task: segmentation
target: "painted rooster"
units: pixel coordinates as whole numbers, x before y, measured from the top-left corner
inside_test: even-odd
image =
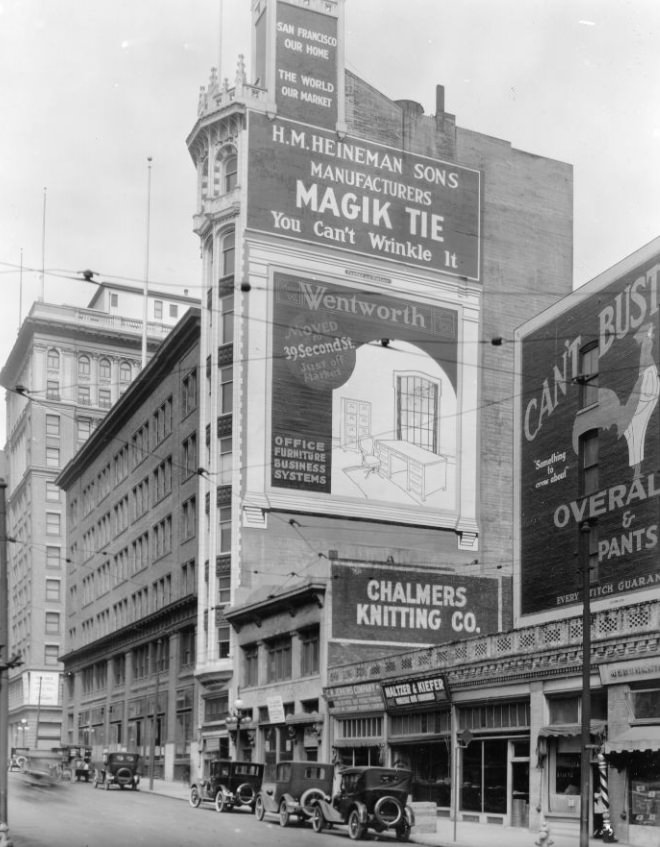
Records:
[[[628,445],[629,466],[634,468],[634,478],[639,477],[641,472],[647,428],[660,396],[660,376],[652,354],[654,334],[654,324],[648,323],[639,329],[634,337],[640,348],[639,374],[632,390],[626,402],[622,403],[616,393],[609,389],[600,387],[598,391],[598,403],[578,414],[573,427],[573,449],[578,454],[580,438],[585,432],[594,429],[608,429],[616,425],[618,438],[625,437]]]

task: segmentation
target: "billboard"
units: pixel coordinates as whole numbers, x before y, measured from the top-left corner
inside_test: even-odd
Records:
[[[337,119],[337,18],[311,10],[279,1],[276,6],[276,104],[279,115],[315,125],[334,129]]]
[[[348,499],[402,505],[440,511],[456,510],[457,423],[458,419],[457,372],[458,314],[455,310],[390,295],[282,273],[273,274],[272,362],[271,487],[332,495]]]
[[[583,294],[572,295],[563,311],[557,310],[541,326],[521,332],[520,461],[520,611],[523,616],[582,603],[581,569],[585,556],[591,554],[591,599],[612,598],[660,585],[660,560],[658,548],[660,481],[658,338],[658,276],[660,265],[658,256]]]
[[[249,112],[248,189],[247,224],[251,229],[416,266],[478,280],[479,276],[480,173],[453,163],[425,157],[349,136],[340,139],[336,133],[317,127]]]
[[[497,631],[499,587],[496,578],[465,577],[452,573],[402,569],[376,565],[354,565],[334,562],[331,569],[332,581],[332,638],[353,641],[386,642],[427,645],[449,642]]]

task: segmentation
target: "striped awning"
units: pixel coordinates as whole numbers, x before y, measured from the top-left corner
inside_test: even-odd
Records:
[[[572,723],[570,724],[558,724],[542,727],[539,731],[539,737],[566,737],[581,736],[582,727],[580,723]],[[590,734],[596,736],[603,736],[607,725],[605,721],[597,720],[590,721]]]
[[[613,738],[605,742],[604,747],[605,753],[616,753],[640,751],[656,751],[660,750],[660,726],[657,725],[653,726],[637,726],[631,727]]]

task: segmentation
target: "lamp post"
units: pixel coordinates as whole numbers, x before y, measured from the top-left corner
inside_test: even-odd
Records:
[[[19,747],[18,740],[18,732],[21,731],[21,738],[22,742],[21,747],[26,747],[25,741],[26,733],[28,729],[28,722],[26,718],[22,718],[17,726],[17,737],[16,746]]]
[[[233,709],[229,714],[227,719],[227,723],[235,725],[236,729],[235,752],[236,761],[240,761],[240,731],[243,724],[252,722],[250,716],[243,715],[242,711],[245,705],[239,694],[234,702]]]

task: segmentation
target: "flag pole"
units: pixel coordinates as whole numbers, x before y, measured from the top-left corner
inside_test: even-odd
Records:
[[[148,313],[148,291],[149,269],[150,247],[150,217],[151,195],[151,179],[152,157],[147,157],[148,166],[147,179],[147,203],[146,226],[146,237],[145,260],[143,311],[142,346],[142,369],[146,368],[147,358],[147,335]]]

